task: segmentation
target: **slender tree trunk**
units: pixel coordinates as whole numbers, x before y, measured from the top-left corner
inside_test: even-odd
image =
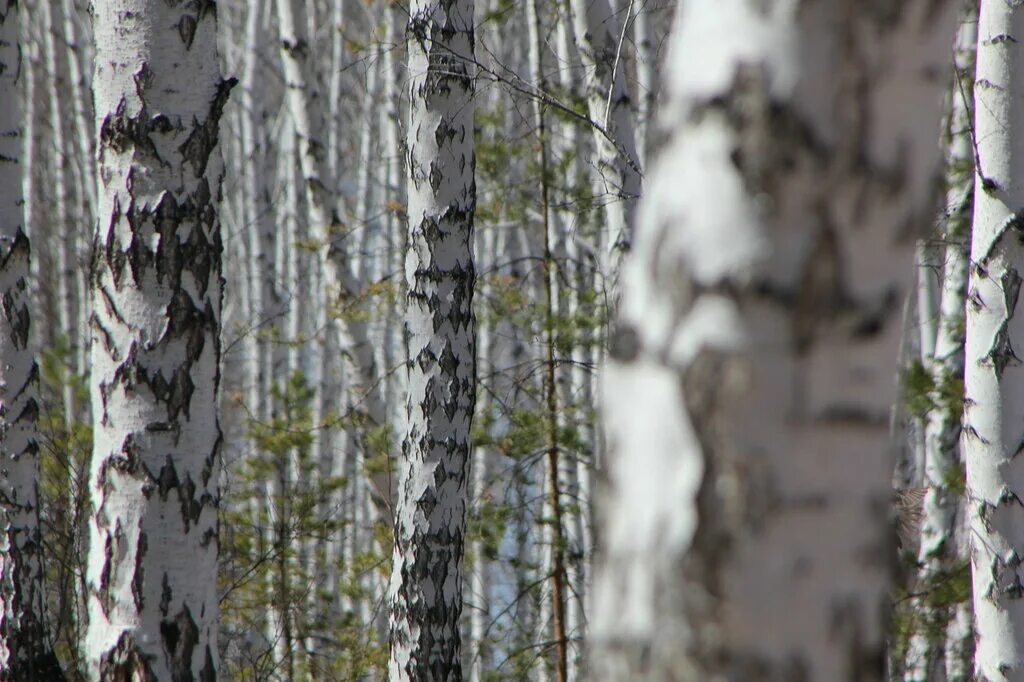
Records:
[[[30,246],[24,229],[22,174],[27,167],[22,146],[21,71],[19,48],[18,9],[14,0],[0,0],[0,297],[4,301],[0,315],[0,525],[0,681],[63,679],[46,630],[39,512],[37,490],[39,448],[36,431],[37,401],[37,367],[30,346],[30,306],[28,285]]]
[[[1024,504],[1023,461],[1018,458],[1022,440],[1021,421],[1024,416],[1024,366],[1013,350],[1024,338],[1024,318],[1016,314],[1024,252],[1019,237],[1024,219],[1024,130],[1024,55],[1017,43],[1024,39],[1024,7],[995,0],[984,0],[980,10],[975,97],[975,135],[978,162],[974,196],[974,215],[966,321],[964,445],[971,531],[974,608],[977,635],[976,674],[980,680],[1016,680],[1024,678],[1024,591],[1020,554],[1024,556]]]
[[[946,623],[955,624],[960,605],[935,605],[937,591],[944,581],[955,580],[963,558],[957,538],[958,508],[962,505],[959,487],[962,460],[960,455],[962,378],[964,374],[964,322],[968,269],[968,249],[974,192],[973,181],[974,162],[968,97],[974,80],[974,62],[977,34],[977,6],[972,2],[958,33],[947,137],[945,209],[938,234],[942,281],[934,345],[927,365],[935,387],[928,399],[931,403],[924,429],[924,483],[928,488],[924,501],[918,562],[923,566],[915,592],[926,594],[919,608],[922,625],[916,630],[909,649],[907,680],[937,680],[945,667],[946,679],[952,679],[947,664],[947,646],[957,650],[963,644],[949,640]]]
[[[566,579],[564,531],[558,435],[558,420],[559,410],[556,379],[557,371],[554,345],[557,286],[556,272],[558,267],[553,251],[553,226],[551,202],[549,145],[545,105],[535,101],[535,132],[540,146],[540,195],[542,260],[543,268],[541,287],[544,302],[543,337],[543,373],[542,384],[545,451],[545,498],[543,515],[550,525],[546,529],[548,545],[544,550],[549,555],[551,634],[554,647],[554,679],[558,682],[566,682],[568,675],[568,640],[566,632]],[[544,91],[547,86],[543,67],[542,16],[538,0],[529,0],[527,11],[531,79]],[[546,657],[539,657],[542,666]]]
[[[304,180],[304,193],[311,230],[316,240],[324,244],[320,252],[322,268],[331,291],[331,305],[349,306],[362,292],[346,242],[348,235],[341,233],[342,225],[335,209],[334,194],[334,181],[331,177],[322,135],[326,117],[309,63],[309,46],[307,37],[299,31],[294,0],[275,0],[281,40],[281,57],[285,72],[288,108],[299,140],[299,161]],[[340,315],[337,326],[342,335],[339,346],[352,357],[365,393],[360,403],[371,425],[375,427],[385,425],[387,411],[378,389],[379,373],[367,324],[356,315]],[[382,518],[391,519],[393,485],[390,469],[372,478],[375,504]]]
[[[595,680],[879,680],[883,677],[884,613],[890,579],[888,508],[892,467],[887,418],[894,396],[893,363],[901,330],[899,303],[911,285],[914,233],[929,222],[943,80],[936,78],[949,54],[956,14],[954,5],[921,0],[901,4],[898,12],[868,11],[859,3],[836,0],[793,8],[750,0],[684,0],[678,5],[667,67],[662,121],[667,138],[649,172],[634,248],[624,264],[619,314],[604,377],[603,411],[608,443],[589,654]]]
[[[221,80],[216,49],[216,13],[212,5],[167,3],[159,0],[96,0],[93,5],[97,52],[94,82],[100,170],[99,221],[94,248],[91,389],[95,437],[91,474],[93,517],[90,525],[88,653],[91,677],[102,680],[214,680],[217,676],[217,529],[221,436],[218,414],[221,302],[221,238],[217,214],[222,166],[217,146],[219,121],[233,81]]]
[[[79,292],[76,286],[78,269],[76,230],[72,229],[68,185],[71,151],[65,140],[65,109],[68,103],[62,96],[63,71],[55,38],[56,23],[52,13],[54,2],[41,2],[37,5],[41,20],[41,46],[49,100],[48,116],[50,149],[52,156],[52,191],[48,193],[52,200],[52,228],[55,232],[57,270],[55,280],[57,299],[59,334],[71,349],[67,360],[71,374],[78,375],[78,351],[83,340],[79,336]],[[67,381],[63,388],[64,413],[69,426],[77,416],[74,385]]]
[[[473,120],[473,0],[416,0],[411,7],[408,27],[410,114],[408,157],[410,174],[408,210],[410,229],[405,271],[409,288],[406,333],[409,352],[408,424],[403,444],[403,462],[395,524],[395,549],[391,585],[391,652],[389,670],[390,680],[461,680],[460,621],[470,426],[475,400],[474,320],[471,307],[475,275],[472,246],[475,200]]]
[[[606,207],[605,212],[610,233],[611,269],[617,270],[622,253],[628,249],[633,237],[636,207],[641,191],[641,179],[634,119],[626,79],[625,49],[631,48],[622,35],[624,25],[608,0],[573,0],[572,5],[580,54],[587,73],[587,100],[590,119],[604,129],[604,133],[595,130],[599,190]],[[615,273],[610,271],[611,278],[616,279]]]
[[[648,131],[653,118],[657,94],[657,61],[656,38],[653,22],[654,17],[652,9],[642,5],[636,12],[634,22],[634,31],[636,47],[637,103],[637,115],[636,138],[639,161],[642,167],[646,167],[648,162]]]

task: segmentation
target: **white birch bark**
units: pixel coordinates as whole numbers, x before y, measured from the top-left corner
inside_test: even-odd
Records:
[[[636,135],[639,161],[642,167],[646,167],[648,160],[648,146],[647,133],[653,118],[657,84],[657,61],[656,38],[653,25],[654,13],[652,9],[642,6],[637,10],[634,21],[634,32],[636,47],[637,105],[637,122]]]
[[[351,255],[345,242],[348,235],[338,233],[341,227],[333,202],[334,181],[330,175],[324,143],[320,136],[326,120],[321,98],[314,88],[315,83],[308,64],[309,46],[306,36],[298,31],[294,0],[275,0],[281,40],[281,57],[285,72],[287,105],[299,140],[299,157],[301,171],[305,179],[304,190],[311,230],[316,240],[326,245],[321,251],[321,266],[332,291],[331,302],[343,305],[359,296],[361,287],[350,259]],[[352,357],[364,391],[360,406],[373,426],[385,425],[387,411],[378,389],[379,371],[367,323],[356,316],[342,317],[338,322],[341,348]],[[393,485],[389,471],[373,478],[374,499],[383,518],[391,518]]]
[[[472,249],[473,221],[476,198],[474,174],[473,99],[473,0],[416,0],[411,7],[408,27],[410,115],[408,143],[409,183],[409,248],[406,258],[407,301],[406,334],[409,352],[408,419],[395,521],[395,548],[390,591],[391,610],[389,678],[393,681],[461,680],[460,621],[470,426],[475,402],[474,322],[471,306],[475,274]]]
[[[587,75],[587,103],[591,120],[603,128],[604,132],[596,131],[597,168],[603,192],[610,235],[608,244],[612,252],[612,267],[617,269],[621,253],[629,249],[634,229],[636,207],[641,191],[641,179],[634,121],[626,79],[626,69],[622,50],[629,47],[622,38],[623,24],[608,0],[572,0],[576,36]]]
[[[88,365],[88,318],[90,309],[88,272],[87,239],[76,226],[83,224],[93,225],[96,218],[96,172],[90,90],[81,66],[86,60],[86,48],[78,42],[77,11],[72,0],[55,1],[49,12],[57,17],[52,22],[53,34],[58,40],[56,47],[65,58],[58,61],[62,68],[61,81],[64,85],[55,95],[62,105],[58,123],[67,129],[61,136],[69,142],[57,152],[67,175],[68,197],[68,217],[65,225],[69,288],[72,293],[71,299],[73,327],[67,331],[73,352],[70,364],[77,376],[85,375]],[[88,406],[68,395],[64,401],[72,407],[69,417],[81,421],[89,418]]]
[[[405,77],[404,60],[400,60],[395,54],[402,41],[402,30],[396,14],[400,8],[390,4],[384,8],[385,37],[389,44],[397,47],[384,50],[383,65],[385,104],[381,111],[380,127],[383,131],[386,164],[384,209],[386,213],[385,226],[387,243],[385,272],[392,285],[391,294],[386,313],[384,359],[383,369],[385,373],[384,402],[388,409],[388,420],[396,433],[404,433],[405,372],[395,370],[403,355],[400,318],[398,301],[403,290],[403,252],[405,224],[400,213],[404,213],[407,202],[403,155],[401,107],[402,92],[399,80]]]
[[[975,135],[977,154],[971,258],[966,315],[964,452],[967,470],[976,643],[975,673],[982,680],[1024,680],[1024,570],[1020,565],[1024,550],[1024,478],[1024,462],[1018,459],[1024,437],[1020,424],[1024,411],[1024,366],[1013,350],[1024,336],[1024,320],[1016,312],[1024,255],[1019,236],[1024,218],[1024,120],[1020,100],[1024,92],[1024,54],[1017,42],[1024,39],[1024,6],[987,0],[980,5],[975,92]]]
[[[894,362],[900,331],[899,302],[912,285],[913,231],[929,221],[943,80],[956,14],[952,3],[906,2],[896,11],[869,11],[860,3],[841,0],[805,5],[735,0],[713,3],[685,0],[678,5],[666,74],[662,119],[667,138],[649,174],[634,247],[624,266],[620,311],[604,377],[603,406],[608,448],[589,653],[594,680],[880,680],[883,674],[884,614],[889,581],[890,540],[886,521],[891,473],[888,412],[895,395]]]
[[[37,411],[37,367],[30,346],[29,258],[31,249],[24,228],[22,173],[28,168],[22,147],[22,68],[19,51],[18,10],[15,0],[0,0],[0,300],[4,301],[0,312],[0,681],[64,679],[51,648],[45,622],[42,547],[37,491],[39,446],[35,426]]]
[[[144,0],[97,0],[93,5],[97,49],[94,88],[100,169],[99,222],[94,255],[91,390],[95,436],[90,484],[93,507],[88,568],[89,618],[86,645],[92,679],[164,680],[217,678],[217,516],[221,437],[218,416],[221,239],[217,215],[222,167],[217,146],[219,121],[233,81],[221,80],[216,49],[216,13],[212,6]]]
[[[975,644],[972,601],[969,599],[955,609],[946,631],[945,666],[947,682],[974,682],[974,662]],[[970,520],[967,516],[967,501],[964,495],[958,503],[956,530],[954,537],[957,555],[961,561],[970,556]]]
[[[71,352],[68,359],[71,373],[78,375],[78,351],[83,341],[79,336],[80,293],[76,285],[78,270],[76,230],[72,229],[68,204],[69,195],[68,178],[70,151],[65,139],[65,118],[63,110],[67,103],[62,96],[61,82],[63,75],[55,39],[56,25],[52,15],[52,2],[42,2],[37,5],[41,21],[41,52],[45,63],[44,68],[49,100],[48,112],[49,138],[51,142],[52,166],[50,170],[52,185],[47,193],[52,202],[51,227],[54,231],[56,259],[56,299],[59,334],[68,342]],[[77,415],[73,385],[69,381],[63,388],[64,412],[69,424]]]
[[[95,135],[92,119],[90,86],[87,66],[90,62],[88,40],[79,29],[79,12],[74,0],[63,0],[63,21],[64,37],[67,42],[68,75],[74,128],[80,133],[74,137],[74,163],[78,169],[81,197],[84,203],[83,210],[90,222],[96,218],[96,169],[94,147]],[[87,343],[83,343],[80,366],[84,366],[88,354]],[[88,335],[87,320],[82,331]],[[83,277],[84,290],[89,286]]]
[[[470,682],[483,682],[485,670],[489,668],[489,648],[485,641],[490,615],[490,605],[487,575],[489,568],[482,531],[470,543],[469,552],[473,558],[469,573],[465,602],[468,609],[467,676]],[[477,510],[478,517],[482,517],[482,509],[491,501],[488,486],[490,448],[477,444],[473,450],[473,463],[471,467],[471,484],[472,504]],[[495,342],[493,325],[480,320],[476,326],[477,344],[477,377],[491,376],[493,369],[492,355]],[[489,272],[499,256],[495,251],[495,235],[493,229],[484,232],[476,231],[475,261],[482,272]],[[486,411],[493,408],[493,400],[485,393],[481,393],[481,399],[476,401],[477,414],[486,418]],[[481,291],[480,295],[486,298],[490,292]]]
[[[974,159],[971,132],[972,121],[966,97],[974,77],[974,57],[977,35],[977,8],[968,11],[958,33],[954,67],[957,71],[952,84],[945,170],[947,189],[938,251],[941,255],[942,281],[934,343],[927,365],[936,386],[924,429],[924,484],[928,489],[924,499],[920,543],[917,558],[920,565],[918,593],[935,589],[934,581],[947,579],[962,558],[956,532],[960,495],[949,487],[960,466],[961,404],[954,402],[951,392],[959,383],[964,374],[964,322],[968,269],[968,246],[973,198],[973,173]],[[907,680],[935,680],[944,671],[947,680],[956,678],[948,669],[947,645],[955,650],[961,646],[957,636],[936,635],[934,630],[945,631],[939,624],[940,618],[949,617],[954,629],[962,607],[954,607],[955,612],[946,616],[931,607],[931,600],[925,598],[918,608],[924,626],[916,630],[909,646]]]

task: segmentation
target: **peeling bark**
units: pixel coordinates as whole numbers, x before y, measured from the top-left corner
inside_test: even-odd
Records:
[[[64,679],[51,647],[45,625],[42,555],[37,490],[39,448],[36,433],[38,368],[30,348],[29,272],[30,244],[24,230],[22,171],[26,168],[22,147],[22,119],[20,82],[23,73],[18,44],[18,9],[15,0],[0,0],[0,682],[17,682],[21,680],[60,680]]]
[[[901,329],[898,303],[912,286],[914,238],[931,219],[940,106],[956,13],[952,2],[861,3],[847,0],[794,4],[738,0],[684,0],[677,8],[660,117],[666,140],[650,169],[633,249],[624,264],[620,307],[604,376],[602,405],[608,444],[589,647],[591,674],[595,680],[882,680],[884,624],[893,545],[887,521],[892,466],[887,417],[895,396],[894,361]]]
[[[408,26],[410,117],[408,144],[409,181],[409,248],[406,258],[406,278],[409,286],[405,332],[409,356],[408,419],[395,521],[395,548],[390,593],[391,607],[389,676],[391,680],[461,680],[460,624],[470,425],[475,403],[475,333],[471,306],[475,275],[472,251],[473,219],[476,199],[473,129],[473,0],[418,0],[412,4]]]
[[[218,602],[216,585],[221,434],[218,415],[221,306],[221,240],[218,210],[222,165],[217,147],[219,122],[234,80],[221,80],[216,49],[216,5],[210,2],[170,3],[157,0],[98,0],[93,4],[97,50],[94,79],[99,165],[99,222],[94,244],[91,395],[95,435],[90,484],[93,508],[88,568],[89,620],[86,642],[91,677],[102,680],[216,680]]]

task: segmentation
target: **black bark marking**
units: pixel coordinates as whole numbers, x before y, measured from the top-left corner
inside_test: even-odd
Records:
[[[165,570],[163,574],[161,585],[161,600],[159,606],[161,615],[166,619],[169,610],[169,606],[173,596],[173,592],[169,582],[168,575]]]
[[[195,678],[192,673],[193,652],[199,638],[199,630],[187,606],[184,606],[180,612],[172,619],[166,619],[161,622],[160,629],[163,647],[173,682],[194,682]],[[211,658],[207,649],[207,664],[204,669],[212,671]]]
[[[180,19],[178,26],[179,35],[186,46],[186,50],[190,49],[193,43],[198,23],[195,17],[188,14],[183,14]]]
[[[11,329],[11,339],[17,350],[27,350],[30,328],[29,302],[26,277],[22,274],[3,295],[2,301],[3,313]],[[27,274],[31,251],[28,238],[19,226],[13,239],[0,257],[0,272],[18,272]]]
[[[197,177],[204,176],[210,156],[218,143],[219,122],[231,91],[238,82],[237,78],[232,77],[221,81],[210,106],[210,111],[205,120],[200,124],[194,121],[192,132],[179,149],[184,159],[192,164],[193,171]]]
[[[146,534],[140,530],[137,537],[135,567],[131,583],[131,589],[133,598],[137,609],[141,612],[144,607],[144,561],[145,555],[148,550],[148,542]]]
[[[126,112],[126,101],[122,98],[115,111],[104,118],[99,131],[100,144],[99,148],[101,156],[107,148],[119,154],[131,151],[143,155],[155,163],[165,167],[170,164],[162,159],[151,137],[154,134],[165,134],[174,131],[168,117],[161,115],[150,117],[144,104],[135,116],[128,116]]]
[[[100,682],[159,682],[152,668],[152,657],[145,655],[130,633],[124,631],[115,645],[100,658],[99,677]]]

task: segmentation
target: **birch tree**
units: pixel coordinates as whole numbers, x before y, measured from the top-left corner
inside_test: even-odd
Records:
[[[894,396],[894,361],[901,327],[899,304],[911,285],[914,231],[931,221],[941,95],[956,15],[954,4],[919,1],[872,7],[844,0],[807,4],[685,0],[678,5],[665,73],[661,120],[666,138],[650,170],[633,249],[624,266],[619,313],[604,377],[603,413],[608,445],[589,653],[594,680],[756,679],[875,680],[883,678],[883,610],[889,583],[890,536],[886,521],[891,473],[888,415]]]
[[[622,56],[624,21],[620,21],[609,0],[573,0],[572,8],[580,53],[587,73],[586,82],[588,110],[591,120],[602,129],[594,131],[599,181],[603,184],[609,232],[609,247],[612,253],[613,268],[617,268],[622,253],[629,248],[634,230],[636,206],[642,188],[634,122],[626,80],[626,69]]]
[[[403,459],[395,521],[395,548],[390,591],[391,610],[389,675],[391,680],[460,680],[462,676],[459,632],[462,603],[462,577],[471,418],[475,400],[474,324],[471,307],[475,275],[472,251],[473,219],[476,199],[473,127],[473,0],[416,0],[411,6],[407,30],[410,108],[408,143],[409,184],[408,189],[409,243],[405,268],[408,287],[406,329],[409,358],[407,428],[403,442]]]
[[[954,613],[944,613],[932,593],[954,577],[963,561],[956,531],[961,516],[961,459],[959,449],[963,400],[965,296],[967,289],[969,233],[974,194],[971,131],[972,119],[968,97],[973,84],[977,31],[977,5],[971,1],[958,32],[946,144],[945,174],[947,189],[937,248],[942,255],[940,270],[942,275],[934,343],[927,365],[930,389],[926,398],[929,407],[924,428],[924,476],[927,492],[924,499],[918,562],[922,567],[916,592],[925,595],[919,607],[921,623],[915,630],[908,653],[907,680],[956,679],[958,651],[964,647],[962,634],[946,633],[945,620],[955,627],[959,606],[952,607]]]
[[[982,1],[979,20],[975,94],[975,136],[977,151],[971,260],[966,313],[964,454],[966,459],[976,640],[975,673],[980,680],[1016,680],[1024,676],[1024,611],[1021,560],[1024,550],[1020,535],[1024,524],[1024,464],[1018,458],[1023,437],[1020,424],[1024,411],[1024,367],[1014,350],[1024,336],[1024,320],[1016,312],[1024,255],[1020,237],[1024,207],[1024,129],[1020,99],[1024,91],[1024,54],[1016,42],[1024,38],[1024,8],[1013,3]]]
[[[104,680],[217,679],[217,516],[221,437],[217,406],[222,286],[218,210],[222,165],[217,147],[219,121],[233,81],[221,80],[216,47],[216,11],[211,3],[169,3],[158,0],[98,0],[93,4],[96,55],[93,85],[98,135],[99,178],[98,225],[94,248],[91,396],[95,435],[90,484],[93,507],[88,567],[89,623],[86,639],[91,677]]]
[[[36,399],[37,367],[30,347],[29,272],[29,241],[24,230],[22,173],[26,166],[22,160],[21,70],[18,36],[18,8],[15,0],[1,0],[0,5],[0,299],[4,300],[0,317],[0,681],[63,679],[45,627],[42,556],[37,489],[39,448],[35,424],[38,407]]]

